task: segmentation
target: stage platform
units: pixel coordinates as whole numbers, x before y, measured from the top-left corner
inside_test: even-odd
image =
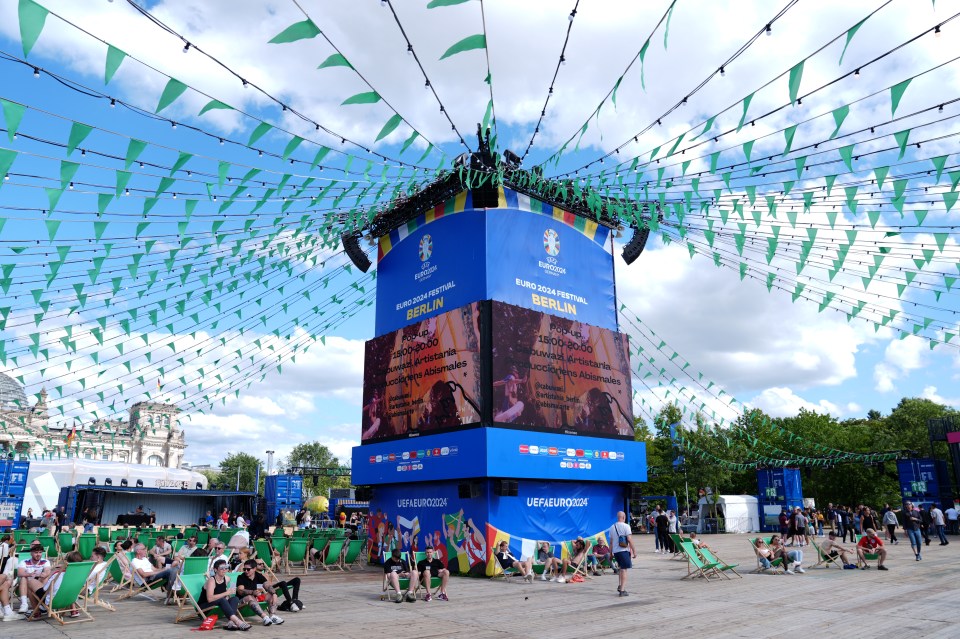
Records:
[[[707,583],[679,579],[686,573],[685,562],[654,553],[653,535],[635,535],[639,556],[629,580],[630,597],[616,597],[617,578],[609,573],[581,584],[532,583],[454,577],[449,588],[451,600],[397,604],[379,600],[382,574],[376,566],[348,573],[308,573],[300,597],[308,608],[302,612],[285,614],[286,623],[280,628],[253,627],[251,633],[287,638],[314,637],[334,632],[338,637],[417,637],[524,638],[637,637],[654,623],[658,634],[682,637],[769,637],[782,635],[785,627],[800,623],[804,633],[835,633],[839,627],[847,638],[957,637],[955,606],[960,597],[960,537],[951,537],[951,545],[925,547],[923,562],[916,562],[906,542],[891,548],[888,572],[808,568],[806,575],[749,575],[756,564],[745,535],[709,535],[704,538],[725,561],[741,564],[744,579]],[[60,628],[55,622],[28,623],[21,621],[0,624],[0,636],[34,639],[61,637],[96,639],[117,634],[140,639],[195,638],[196,621],[174,625],[175,608],[140,598],[117,603],[117,613],[93,609],[95,621]],[[220,627],[209,636],[225,635]]]

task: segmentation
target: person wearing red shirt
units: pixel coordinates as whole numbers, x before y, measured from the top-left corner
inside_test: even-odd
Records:
[[[884,565],[887,553],[882,540],[878,537],[874,529],[869,528],[864,532],[866,533],[857,544],[857,550],[858,558],[863,564],[863,569],[868,569],[869,567],[864,557],[865,553],[875,554],[879,554],[878,569],[884,571],[888,570]]]

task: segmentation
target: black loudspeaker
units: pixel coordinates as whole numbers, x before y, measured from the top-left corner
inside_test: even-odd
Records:
[[[650,234],[649,228],[642,228],[634,231],[633,237],[629,243],[625,245],[622,254],[622,258],[627,265],[632,264],[640,255],[644,249]]]
[[[341,241],[348,256],[353,264],[365,274],[371,266],[371,262],[360,245],[360,233],[352,233],[350,234],[345,234],[341,236]]]
[[[629,500],[632,501],[639,501],[643,499],[643,491],[641,487],[637,485],[631,485],[628,490]]]
[[[458,497],[461,499],[468,499],[479,498],[481,495],[481,488],[479,484],[475,483],[460,483],[458,486]]]
[[[499,496],[510,497],[514,497],[518,496],[518,481],[516,480],[502,479],[504,480],[495,480],[493,487],[494,493]]]
[[[374,492],[371,487],[358,487],[355,491],[355,499],[358,501],[371,501],[373,498]]]

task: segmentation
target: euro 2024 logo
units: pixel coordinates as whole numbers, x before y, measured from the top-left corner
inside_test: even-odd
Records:
[[[560,238],[554,229],[547,229],[544,233],[543,240],[544,248],[546,252],[550,257],[554,257],[558,255],[560,251]]]
[[[423,263],[425,262],[431,257],[433,249],[432,238],[430,234],[425,234],[421,239],[419,243],[419,257]]]

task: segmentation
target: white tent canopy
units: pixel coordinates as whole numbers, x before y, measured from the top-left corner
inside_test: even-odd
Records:
[[[203,488],[207,488],[207,479],[203,474],[181,469],[115,462],[80,459],[67,459],[63,460],[32,461],[29,468],[26,491],[21,512],[25,515],[29,507],[37,516],[44,510],[56,507],[61,488],[82,484],[86,485],[92,477],[97,485],[104,485],[108,477],[116,488],[121,486],[121,480],[126,479],[130,487],[135,487],[137,480],[141,480],[145,488],[163,488],[178,489],[184,484],[192,489],[199,481]]]
[[[747,533],[760,531],[759,510],[759,503],[756,497],[748,495],[718,495],[716,504],[723,513],[725,532],[730,533]],[[712,502],[705,497],[699,500],[700,514],[700,522],[713,515]]]

